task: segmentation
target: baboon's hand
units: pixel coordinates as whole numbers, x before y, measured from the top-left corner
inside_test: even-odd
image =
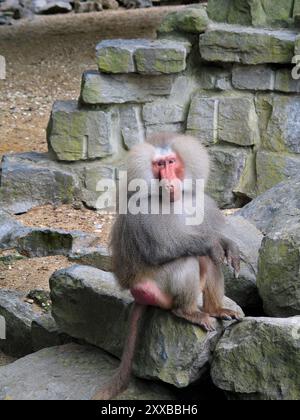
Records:
[[[234,242],[229,239],[223,236],[221,241],[224,251],[227,262],[227,264],[233,268],[234,269],[235,277],[238,278],[240,273],[240,252],[239,248]]]

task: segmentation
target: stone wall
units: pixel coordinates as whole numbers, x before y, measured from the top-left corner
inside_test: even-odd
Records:
[[[207,190],[223,208],[237,207],[244,204],[283,180],[293,177],[300,172],[300,119],[296,118],[300,110],[300,81],[292,79],[293,57],[299,51],[300,39],[297,29],[300,1],[252,0],[209,0],[207,9],[196,4],[169,14],[162,23],[156,40],[116,40],[102,41],[97,45],[96,58],[99,71],[87,71],[83,74],[80,101],[61,101],[54,104],[48,128],[49,155],[17,155],[3,160],[0,196],[7,208],[15,212],[45,202],[50,179],[55,180],[60,193],[51,193],[57,201],[79,199],[94,208],[99,194],[96,190],[97,182],[103,177],[116,178],[119,169],[123,166],[127,151],[134,145],[144,141],[147,135],[160,131],[184,132],[194,135],[208,147],[212,160],[212,176]],[[22,178],[22,191],[16,191],[15,184]],[[62,199],[65,184],[68,194]],[[27,172],[31,179],[23,175]],[[24,202],[20,206],[15,201]]]

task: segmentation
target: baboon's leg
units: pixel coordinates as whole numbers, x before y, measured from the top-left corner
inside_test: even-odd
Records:
[[[223,308],[224,290],[224,279],[221,267],[216,265],[209,257],[200,257],[201,286],[203,289],[203,311],[207,313],[212,317],[219,318],[225,320],[231,320],[233,319],[240,320],[241,316],[235,311]]]

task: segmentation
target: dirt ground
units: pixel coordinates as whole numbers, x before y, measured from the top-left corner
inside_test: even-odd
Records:
[[[36,258],[16,260],[13,260],[9,262],[0,262],[0,288],[7,289],[11,289],[26,293],[32,290],[37,289],[49,290],[49,279],[53,272],[60,269],[66,268],[74,263],[69,262],[67,258],[62,256],[53,256],[55,257]]]
[[[112,215],[101,215],[96,212],[83,207],[79,210],[75,210],[72,205],[64,205],[58,206],[47,205],[35,208],[26,213],[15,218],[26,226],[47,228],[48,227],[56,229],[73,230],[79,230],[84,232],[91,233],[99,237],[99,244],[103,246],[107,246],[109,241],[109,237],[114,218]]]
[[[59,99],[77,99],[80,92],[81,75],[84,70],[96,68],[95,63],[95,46],[100,40],[108,38],[153,38],[163,16],[172,10],[180,8],[181,6],[156,8],[127,11],[106,11],[98,13],[63,15],[36,17],[29,21],[22,21],[12,27],[0,27],[0,54],[6,58],[7,68],[7,76],[5,81],[0,80],[0,156],[5,153],[29,151],[39,151],[43,152],[47,150],[45,131],[53,102]]]

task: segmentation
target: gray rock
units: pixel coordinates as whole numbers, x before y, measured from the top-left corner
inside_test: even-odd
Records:
[[[297,220],[300,220],[300,177],[298,176],[288,181],[284,181],[270,189],[255,199],[238,212],[239,215],[245,218],[255,225],[259,230],[266,234],[272,231],[279,231],[282,224],[289,218]]]
[[[244,148],[238,148],[222,146],[213,146],[208,149],[212,160],[211,173],[207,188],[208,192],[217,202],[221,208],[225,208],[240,207],[246,197],[255,197],[255,169],[254,160],[255,156],[251,150]]]
[[[300,355],[299,348],[300,338],[299,334],[300,326],[300,317],[285,319],[263,318],[247,318],[241,323],[226,330],[224,335],[217,346],[214,356],[211,374],[214,382],[217,386],[228,393],[230,398],[246,400],[299,400],[300,396]]]
[[[186,61],[190,48],[190,44],[181,42],[165,40],[158,40],[152,42],[149,46],[141,47],[137,49],[134,56],[137,70],[138,73],[145,74],[154,75],[180,73],[186,69]]]
[[[290,26],[294,23],[292,18],[294,3],[297,4],[292,0],[286,0],[282,2],[277,0],[209,0],[208,5],[208,14],[211,19],[220,22],[227,22],[233,24],[239,24],[249,26],[268,27],[272,26],[281,28]]]
[[[275,77],[275,73],[272,68],[265,65],[247,66],[236,65],[233,67],[232,80],[233,86],[238,89],[256,90],[255,91],[261,90],[263,91],[274,90]]]
[[[188,132],[198,137],[205,144],[211,145],[220,142],[225,142],[245,146],[250,146],[256,144],[259,140],[259,132],[258,121],[253,98],[251,95],[229,94],[225,94],[214,95],[200,91],[193,96],[189,112],[187,123]]]
[[[277,184],[285,180],[288,180],[298,176],[300,171],[300,155],[291,155],[284,153],[276,153],[264,151],[258,151],[256,160],[258,193],[261,194],[263,193]]]
[[[51,163],[46,155],[34,153],[27,153],[29,154],[11,155],[4,156],[2,162],[2,166],[0,196],[0,200],[4,208],[13,213],[23,213],[36,206],[53,203],[72,203],[78,184],[76,177],[65,167],[61,167]]]
[[[300,144],[299,140],[300,134],[300,122],[298,117],[300,110],[300,97],[298,96],[282,95],[275,94],[271,95],[258,95],[257,107],[260,120],[263,148],[270,151],[279,152],[300,153]]]
[[[155,133],[166,132],[184,133],[184,125],[180,123],[175,123],[173,124],[155,124],[147,126],[146,127],[146,135],[147,137]]]
[[[165,96],[170,94],[172,85],[172,76],[167,75],[157,76],[143,76],[135,74],[121,75],[111,76],[92,71],[84,72],[81,95],[81,99],[83,103],[92,105],[99,104],[128,103],[128,102],[141,103],[154,100],[159,96]]]
[[[22,230],[22,225],[6,212],[0,209],[0,249],[11,248],[15,246],[15,241],[16,233],[21,230]]]
[[[286,93],[300,93],[300,78],[296,79],[295,80],[292,76],[292,69],[288,68],[289,69],[280,69],[276,71],[275,90]]]
[[[133,300],[130,294],[119,289],[112,274],[86,266],[75,266],[54,273],[50,280],[51,293],[53,304],[53,315],[57,322],[60,330],[75,338],[82,339],[107,351],[116,356],[120,357],[124,343],[130,307]],[[211,357],[211,353],[221,333],[222,328],[218,325],[218,331],[211,333],[205,333],[198,327],[176,318],[170,313],[154,308],[149,308],[142,327],[150,333],[141,337],[134,363],[134,372],[140,377],[150,379],[161,380],[179,387],[184,387],[200,378],[203,374]],[[232,301],[226,301],[224,305],[232,307]]]
[[[198,86],[202,89],[215,90],[224,91],[233,89],[232,84],[232,76],[231,71],[226,69],[214,67],[205,67],[202,65],[200,69],[199,74],[200,78]]]
[[[48,127],[48,144],[50,149],[55,153],[55,157],[59,160],[66,161],[71,161],[101,158],[113,154],[117,148],[117,139],[115,135],[115,126],[118,122],[118,113],[114,109],[102,110],[86,110],[78,108],[76,101],[56,101],[53,107]]]
[[[38,316],[32,323],[31,330],[32,338],[32,342],[34,351],[38,351],[45,348],[53,347],[68,343],[72,340],[65,335],[60,333],[58,329],[57,325],[53,317],[48,313]]]
[[[180,32],[194,33],[197,34],[205,32],[206,29],[209,23],[209,20],[207,15],[206,10],[202,5],[192,6],[170,13],[164,18],[159,28],[159,33],[163,34],[173,32],[175,31]]]
[[[0,400],[90,400],[99,388],[107,382],[117,367],[118,363],[115,359],[103,352],[91,346],[82,346],[74,344],[67,345],[45,349],[19,360],[12,364],[0,368]],[[116,399],[121,400],[174,400],[172,393],[162,386],[136,379],[132,379],[129,388]]]
[[[17,242],[17,249],[21,254],[32,258],[35,257],[41,257],[57,255],[68,255],[89,246],[93,245],[98,239],[95,235],[88,234],[77,231],[67,231],[58,229],[38,228],[27,228],[29,229],[24,229],[23,234],[19,235]]]
[[[223,271],[225,276],[226,295],[240,305],[246,313],[259,313],[262,309],[262,304],[256,284],[256,280],[258,268],[258,262],[259,252],[263,237],[262,233],[257,229],[248,221],[242,217],[234,215],[226,218],[226,223],[224,233],[227,237],[231,239],[239,246],[241,258],[241,271],[238,279],[236,279],[232,270],[228,267],[224,267]]]
[[[0,192],[0,196],[1,204],[4,209],[13,213],[23,213],[36,206],[48,204],[55,204],[55,205],[82,201],[92,208],[97,208],[97,203],[103,192],[104,191],[97,191],[97,183],[104,179],[115,179],[117,171],[123,164],[124,158],[124,151],[115,156],[93,161],[65,162],[57,162],[51,159],[48,154],[32,153],[5,156],[2,166],[2,174]]]
[[[154,40],[138,39],[136,40],[109,40],[101,41],[97,46],[97,57],[99,70],[108,73],[138,73],[151,75],[177,73],[186,69],[186,60],[190,45],[182,42],[169,40]]]
[[[23,301],[24,296],[18,292],[10,290],[0,289],[0,316],[4,317],[6,324],[6,340],[0,340],[0,349],[7,354],[16,357],[21,357],[33,352],[32,338],[31,333],[31,322],[37,317],[37,313],[33,311],[32,306]]]
[[[136,72],[136,68],[134,60],[134,53],[137,47],[144,44],[145,40],[141,39],[126,40],[120,39],[115,39],[111,40],[105,40],[98,43],[96,47],[97,63],[100,71],[106,73],[132,73]]]
[[[287,216],[278,229],[268,233],[263,242],[260,253],[257,282],[258,289],[263,302],[265,313],[270,316],[281,317],[286,317],[300,314],[300,280],[299,276],[300,264],[300,218]]]
[[[69,256],[69,260],[74,262],[74,263],[91,266],[99,269],[105,271],[112,271],[112,258],[111,254],[107,248],[98,246],[96,247],[89,247],[84,249],[77,252],[71,253]]]
[[[130,106],[125,106],[120,109],[120,117],[121,133],[125,148],[130,150],[134,145],[144,142],[145,138],[145,130],[142,117],[142,108],[138,105],[128,105]]]
[[[216,24],[210,24],[208,31],[204,34],[200,35],[200,52],[203,59],[207,61],[215,61],[248,64],[252,65],[270,63],[291,63],[294,53],[294,49],[296,33],[291,31],[278,31],[266,29],[259,29],[234,25]]]
[[[35,14],[49,14],[64,13],[68,13],[72,11],[72,7],[69,1],[65,0],[58,1],[54,0],[33,0],[33,3],[32,8]]]
[[[181,123],[185,122],[185,108],[183,105],[174,103],[174,104],[167,100],[157,100],[157,101],[150,103],[145,104],[143,107],[143,119],[146,125],[164,124]]]
[[[300,36],[299,34],[296,38],[295,45],[295,55],[300,55]]]

